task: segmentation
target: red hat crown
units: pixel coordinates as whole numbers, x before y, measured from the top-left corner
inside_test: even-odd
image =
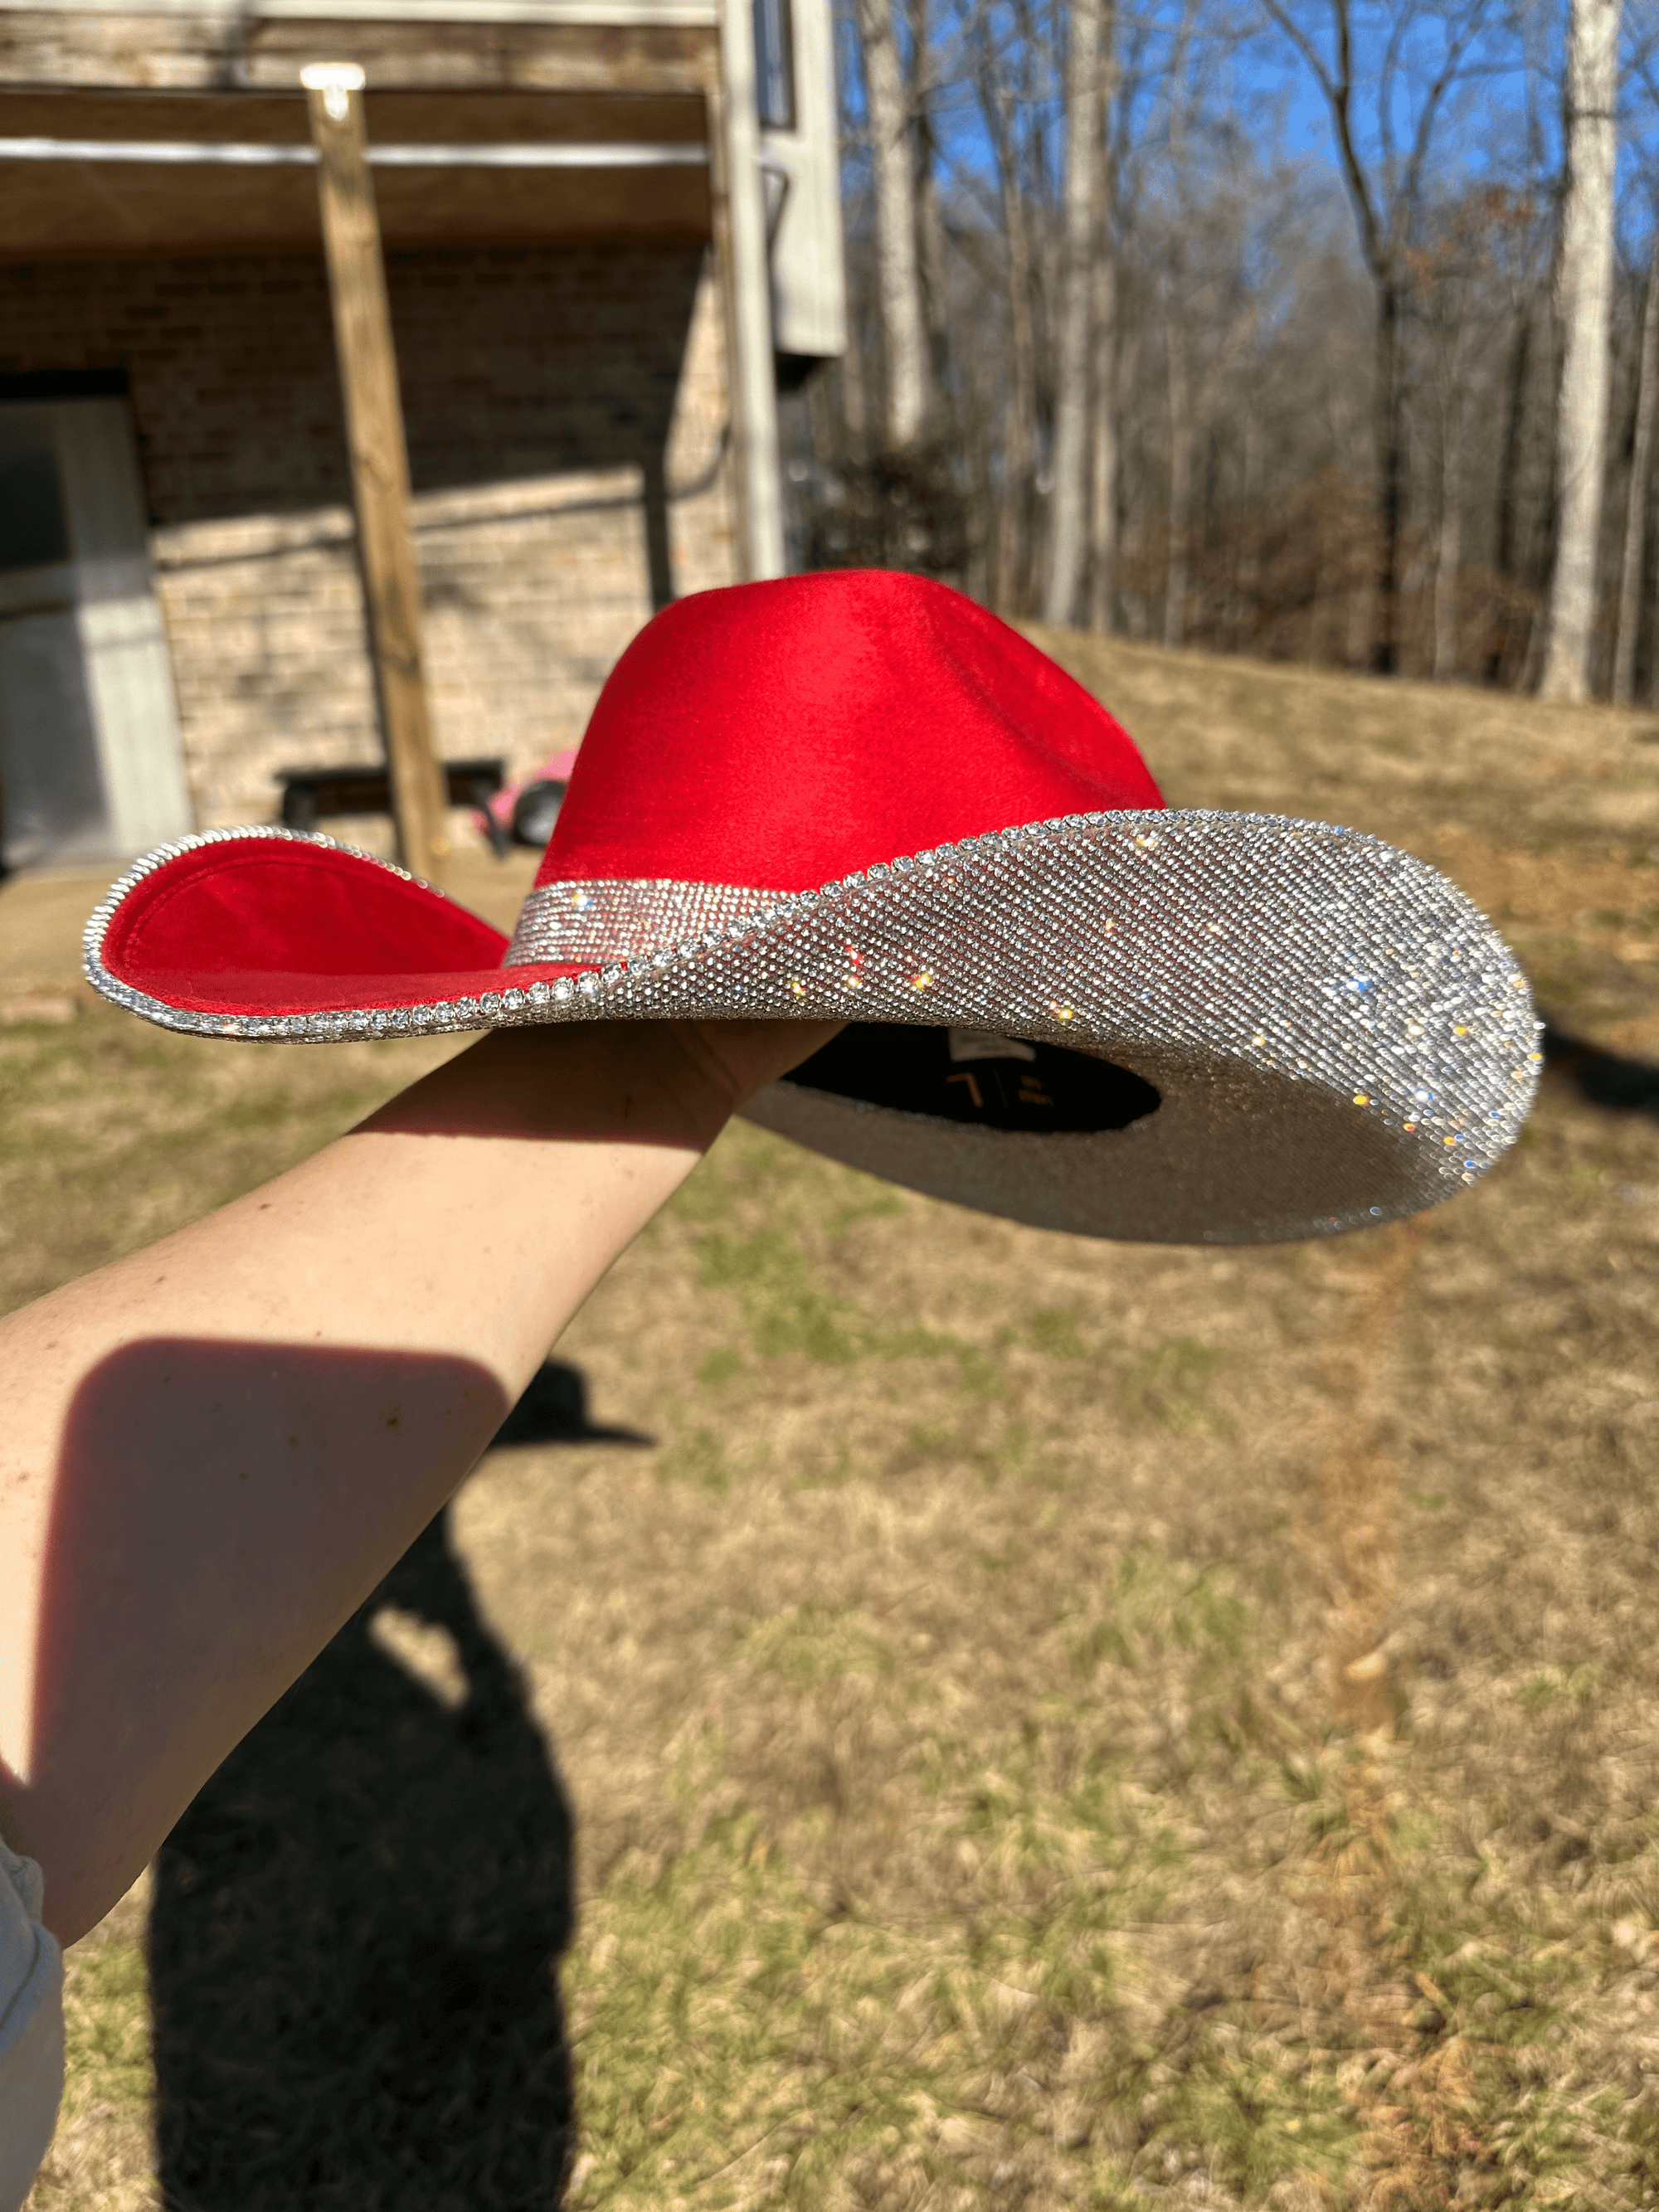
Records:
[[[1158,789],[1128,735],[1084,689],[1006,623],[953,590],[907,574],[857,570],[787,579],[698,594],[670,606],[638,635],[617,664],[597,703],[538,883],[651,878],[802,890],[878,861],[1018,823],[1079,812],[1162,805]]]

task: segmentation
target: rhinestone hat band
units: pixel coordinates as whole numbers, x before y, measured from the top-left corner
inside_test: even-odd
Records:
[[[775,890],[641,878],[553,884],[532,891],[526,900],[503,966],[607,962],[647,957],[656,945],[681,944],[724,929],[781,900],[787,895]]]
[[[605,1018],[848,1018],[983,1029],[1090,1050],[1131,1066],[1164,1094],[1159,1111],[1122,1131],[1048,1139],[968,1128],[946,1139],[934,1119],[863,1107],[785,1083],[755,1101],[750,1115],[877,1172],[990,1209],[1109,1236],[1199,1242],[1326,1233],[1415,1212],[1475,1180],[1515,1139],[1537,1086],[1536,1024],[1526,982],[1503,940],[1458,890],[1423,863],[1359,833],[1283,817],[1172,810],[1079,815],[1018,827],[872,866],[812,891],[769,898],[732,887],[618,883],[549,887],[521,924],[510,963],[588,957],[543,946],[592,943],[599,970],[420,1006],[271,1017],[227,1016],[175,1008],[120,982],[102,966],[103,932],[127,890],[184,845],[142,861],[93,917],[87,939],[88,976],[106,996],[163,1025],[195,1033],[319,1041]],[[591,938],[560,937],[559,903]]]

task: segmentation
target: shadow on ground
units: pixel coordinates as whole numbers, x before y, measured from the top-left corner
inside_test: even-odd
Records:
[[[655,1440],[629,1428],[592,1425],[588,1414],[586,1380],[578,1369],[550,1359],[543,1364],[498,1431],[490,1449],[495,1449],[562,1443],[604,1442],[648,1448]]]
[[[1659,1067],[1621,1056],[1574,1036],[1547,1019],[1541,1038],[1547,1073],[1566,1079],[1586,1102],[1607,1109],[1638,1113],[1659,1120]]]
[[[572,2087],[556,1972],[573,1924],[572,1813],[513,1659],[483,1621],[449,1537],[447,1509],[194,1801],[159,1855],[149,1938],[162,2202],[180,2212],[515,2212],[556,2204],[572,2138]],[[502,1428],[504,1443],[650,1440],[588,1424],[581,1376],[549,1362]]]

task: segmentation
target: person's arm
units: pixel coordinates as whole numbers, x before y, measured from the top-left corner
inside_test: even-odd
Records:
[[[209,1774],[371,1590],[465,1474],[567,1322],[623,1249],[678,1186],[738,1105],[833,1033],[821,1025],[601,1024],[497,1034],[464,1053],[307,1163],[198,1224],[0,1321],[0,1835],[45,1869],[46,1923],[71,1942],[116,1902]]]

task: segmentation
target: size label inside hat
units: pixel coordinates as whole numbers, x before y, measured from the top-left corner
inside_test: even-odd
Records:
[[[848,1025],[782,1080],[871,1104],[992,1129],[1048,1133],[1079,1133],[1121,1129],[1158,1110],[1159,1091],[1133,1072],[1097,1057],[1050,1044],[1036,1044],[968,1029],[854,1023]],[[959,1051],[957,1039],[968,1039],[989,1049]]]
[[[952,1025],[947,1031],[949,1055],[954,1064],[989,1060],[1019,1060],[1034,1064],[1037,1056],[1036,1045],[994,1032]]]

